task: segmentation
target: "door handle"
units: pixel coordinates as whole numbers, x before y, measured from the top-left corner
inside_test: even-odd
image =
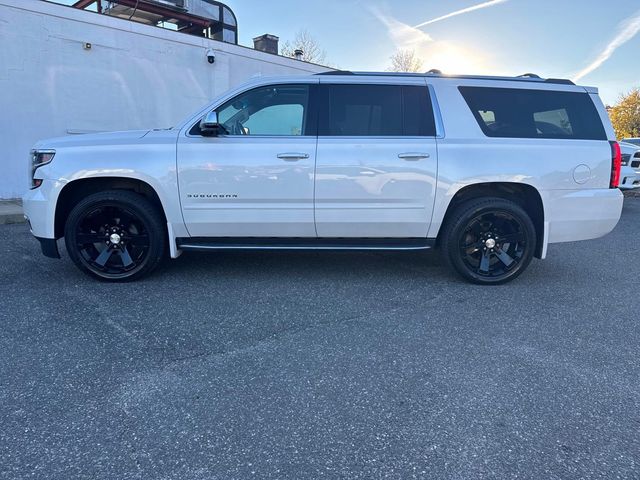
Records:
[[[282,153],[277,155],[277,158],[282,159],[288,161],[296,161],[301,159],[305,159],[309,158],[309,154],[303,153],[296,153],[290,152],[292,153]]]
[[[413,161],[428,158],[431,156],[427,153],[415,152],[408,152],[406,153],[402,153],[398,155],[398,158],[405,160]]]

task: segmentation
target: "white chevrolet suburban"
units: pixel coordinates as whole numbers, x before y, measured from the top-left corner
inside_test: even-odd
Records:
[[[64,237],[69,257],[82,270],[102,280],[132,280],[150,273],[167,253],[174,259],[183,251],[336,249],[343,250],[416,250],[440,247],[447,263],[465,279],[480,284],[499,284],[513,279],[525,270],[533,257],[545,258],[548,244],[597,238],[613,230],[621,214],[623,197],[618,188],[621,154],[605,109],[595,88],[577,86],[568,80],[540,78],[529,74],[519,77],[446,76],[434,71],[424,74],[360,73],[340,71],[304,77],[258,78],[221,97],[171,129],[83,135],[39,142],[32,151],[31,189],[24,198],[25,215],[46,256],[59,258],[57,240]]]

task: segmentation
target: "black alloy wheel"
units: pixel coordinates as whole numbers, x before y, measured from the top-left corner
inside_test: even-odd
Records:
[[[529,216],[518,204],[499,198],[486,198],[473,200],[463,204],[453,212],[445,227],[441,242],[447,262],[466,279],[479,284],[500,284],[514,279],[527,267],[533,257],[536,245],[535,227]]]
[[[69,255],[80,269],[99,279],[111,281],[123,281],[136,279],[151,272],[160,262],[164,254],[166,241],[163,220],[156,207],[145,198],[133,192],[122,190],[114,190],[95,194],[85,198],[71,211],[65,227],[65,242]]]

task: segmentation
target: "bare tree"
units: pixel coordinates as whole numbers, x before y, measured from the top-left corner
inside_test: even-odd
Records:
[[[281,49],[281,55],[289,57],[295,58],[295,51],[299,49],[303,51],[302,60],[306,62],[322,64],[326,61],[326,52],[321,47],[317,40],[306,30],[299,30],[296,34],[293,40],[288,40],[283,43]]]
[[[391,65],[388,71],[399,72],[418,72],[422,70],[423,65],[423,61],[419,58],[414,50],[398,50],[390,57],[391,61]]]

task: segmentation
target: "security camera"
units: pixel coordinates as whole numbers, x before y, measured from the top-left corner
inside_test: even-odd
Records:
[[[210,64],[213,64],[215,61],[215,52],[212,50],[214,49],[208,49],[206,53],[207,59]]]

